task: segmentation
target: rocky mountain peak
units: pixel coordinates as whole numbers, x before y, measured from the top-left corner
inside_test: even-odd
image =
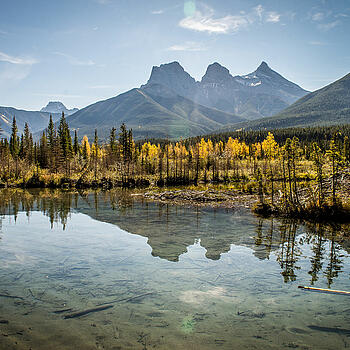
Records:
[[[208,66],[205,74],[202,79],[201,83],[215,83],[230,79],[232,78],[228,69],[219,64],[219,63],[216,62]]]
[[[186,96],[188,91],[195,88],[196,82],[194,78],[189,75],[179,63],[180,62],[175,61],[170,63],[159,65],[161,66],[153,66],[152,70],[151,75],[146,85],[144,85],[140,88],[154,84],[159,84],[167,87],[173,90],[181,95]]]
[[[271,71],[271,69],[265,61],[262,61],[262,62],[258,68],[257,67],[257,71]]]
[[[58,101],[50,101],[47,105],[40,110],[41,112],[56,113],[60,113],[64,112],[65,114],[70,115],[78,111],[78,108],[68,109],[66,107],[62,102]]]

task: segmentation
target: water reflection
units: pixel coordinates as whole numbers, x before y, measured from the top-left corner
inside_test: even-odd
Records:
[[[349,252],[349,245],[336,239],[336,233],[339,227],[328,227],[317,224],[301,225],[293,221],[256,218],[244,212],[229,212],[225,210],[181,207],[154,203],[142,200],[142,197],[127,191],[118,190],[105,192],[64,192],[57,190],[1,190],[0,195],[0,213],[10,215],[16,220],[18,212],[26,212],[29,221],[32,211],[42,211],[49,219],[51,228],[55,225],[61,225],[64,230],[69,224],[69,219],[72,212],[85,214],[96,220],[116,225],[131,233],[146,237],[152,249],[152,255],[173,262],[179,261],[180,256],[188,251],[188,247],[198,243],[206,249],[205,258],[212,260],[219,260],[223,254],[229,252],[232,245],[249,247],[257,258],[261,260],[273,259],[279,264],[284,283],[296,281],[300,270],[306,268],[310,278],[309,284],[313,285],[322,277],[326,278],[329,288],[342,272],[345,256],[343,251]],[[305,248],[310,248],[308,267],[299,263]],[[255,232],[255,236],[250,236],[248,232]]]

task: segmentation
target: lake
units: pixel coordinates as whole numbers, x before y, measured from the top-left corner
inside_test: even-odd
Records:
[[[0,190],[0,349],[137,349],[141,350],[160,349],[344,349],[350,346],[350,296],[311,292],[298,289],[299,285],[350,291],[350,242],[336,240],[335,235],[339,228],[312,224],[300,224],[292,221],[258,218],[246,209],[231,210],[174,206],[145,201],[128,191],[87,192],[79,193],[44,190]]]

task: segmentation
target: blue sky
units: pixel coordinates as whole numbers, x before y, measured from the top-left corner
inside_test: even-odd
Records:
[[[68,107],[83,107],[99,100],[114,96],[146,82],[153,66],[172,61],[179,61],[186,71],[198,80],[203,76],[208,65],[216,61],[228,68],[233,75],[251,73],[264,60],[275,70],[307,90],[315,90],[349,73],[350,69],[350,0],[229,0],[182,1],[165,0],[1,0],[0,23],[0,105],[33,110],[38,110],[50,100],[60,100]]]

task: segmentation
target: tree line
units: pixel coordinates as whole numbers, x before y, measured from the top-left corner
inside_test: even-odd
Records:
[[[59,187],[63,185],[79,187],[104,186],[110,187],[117,186],[131,187],[153,184],[160,186],[199,184],[208,182],[234,184],[245,192],[257,192],[263,205],[266,201],[266,195],[273,206],[277,199],[285,207],[299,208],[302,204],[300,191],[305,188],[305,183],[311,184],[313,189],[311,193],[313,200],[319,206],[329,202],[334,206],[339,200],[339,175],[341,170],[348,166],[350,159],[350,129],[347,125],[339,128],[328,128],[326,133],[322,135],[323,128],[309,129],[291,129],[271,131],[241,131],[171,142],[166,140],[156,143],[150,141],[134,142],[132,132],[123,123],[118,131],[114,126],[110,131],[108,140],[100,142],[96,129],[92,143],[85,135],[80,142],[77,130],[71,131],[63,113],[60,120],[56,126],[51,117],[47,127],[38,140],[34,141],[26,123],[23,134],[19,135],[15,117],[13,119],[11,136],[8,140],[4,138],[0,141],[0,181],[8,185],[45,186]]]

